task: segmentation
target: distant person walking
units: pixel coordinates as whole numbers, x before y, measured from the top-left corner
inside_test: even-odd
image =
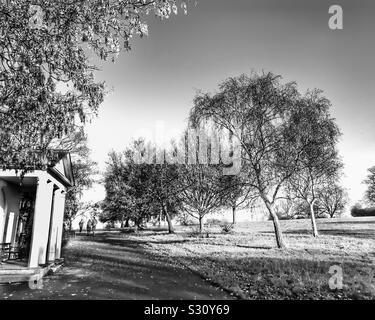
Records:
[[[79,231],[81,234],[83,229],[84,223],[84,222],[83,218],[82,218],[79,223]]]
[[[88,236],[91,232],[92,228],[92,222],[90,218],[87,223],[86,230],[87,230],[87,234]]]

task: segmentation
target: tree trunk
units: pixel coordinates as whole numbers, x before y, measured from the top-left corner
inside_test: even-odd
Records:
[[[201,216],[199,216],[199,233],[202,233],[203,231],[203,217]]]
[[[333,218],[336,212],[336,210],[334,209],[330,210],[328,210],[330,217],[331,218]]]
[[[122,214],[121,219],[121,223],[120,227],[121,229],[124,228],[124,217]]]
[[[316,223],[314,210],[314,206],[316,199],[315,199],[309,204],[310,206],[310,212],[311,222],[312,226],[313,236],[316,237],[319,235]]]
[[[234,205],[232,208],[233,223],[233,225],[236,224],[236,208]]]
[[[174,229],[173,227],[171,218],[166,207],[164,206],[163,205],[163,210],[167,220],[168,226],[168,230],[169,234],[170,234],[174,233]]]
[[[143,230],[142,223],[143,223],[143,219],[141,218],[136,218],[135,225],[136,223],[136,228],[137,232],[139,230]]]
[[[277,215],[274,211],[272,205],[265,201],[264,201],[269,212],[271,216],[273,221],[274,231],[275,232],[276,240],[278,248],[286,248],[286,244],[285,244],[281,229],[279,219]]]
[[[127,218],[125,222],[125,226],[123,227],[128,228],[129,226],[129,222],[130,218]]]
[[[158,225],[160,229],[161,226],[163,212],[163,209],[160,209],[160,210],[158,218]]]

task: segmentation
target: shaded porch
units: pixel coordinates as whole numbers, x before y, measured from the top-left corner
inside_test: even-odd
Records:
[[[0,173],[0,251],[1,257],[0,274],[12,273],[13,271],[20,270],[31,269],[27,274],[32,274],[33,272],[53,263],[61,257],[61,244],[66,187],[46,171],[36,171],[30,173],[21,180],[18,176],[10,171]]]

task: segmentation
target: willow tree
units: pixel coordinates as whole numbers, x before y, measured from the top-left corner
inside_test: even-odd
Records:
[[[8,0],[0,2],[0,166],[6,168],[10,166],[22,168],[29,167],[33,168],[46,164],[47,150],[53,147],[56,140],[75,130],[77,125],[82,125],[92,116],[96,115],[98,108],[104,97],[105,89],[104,84],[95,80],[94,73],[97,68],[89,62],[88,58],[93,52],[104,60],[114,60],[122,48],[129,51],[131,37],[135,35],[143,36],[147,34],[146,14],[153,13],[162,18],[168,18],[173,12],[177,14],[177,2],[173,0],[83,0],[79,1],[63,0]],[[182,3],[182,7],[186,11],[186,5]],[[31,160],[33,154],[39,155]]]
[[[247,184],[256,190],[268,211],[273,222],[278,248],[286,247],[276,210],[277,203],[282,197],[282,192],[289,180],[299,169],[303,150],[314,141],[314,135],[310,132],[305,132],[309,139],[301,139],[300,126],[295,123],[295,114],[300,114],[298,105],[301,101],[302,97],[298,90],[295,82],[281,83],[280,77],[271,73],[259,74],[254,73],[249,76],[245,75],[228,79],[221,83],[217,94],[200,93],[195,97],[194,104],[190,116],[191,123],[203,123],[208,120],[214,122],[218,127],[227,129],[237,138],[242,148],[242,159],[249,173]]]
[[[291,120],[299,134],[295,138],[296,143],[305,146],[300,152],[300,158],[298,164],[298,169],[289,181],[292,191],[296,198],[303,200],[309,206],[313,237],[318,237],[318,231],[315,216],[315,211],[316,203],[320,201],[319,197],[321,193],[321,189],[328,184],[333,183],[332,181],[339,180],[342,166],[342,162],[338,155],[337,145],[340,134],[339,128],[330,114],[330,101],[323,96],[321,91],[317,90],[312,90],[300,99]]]

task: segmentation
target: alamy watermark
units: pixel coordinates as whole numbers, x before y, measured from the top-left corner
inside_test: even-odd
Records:
[[[223,164],[223,175],[235,175],[239,173],[241,169],[241,158],[242,150],[240,142],[234,131],[238,133],[238,129],[231,132],[227,130],[217,130],[211,129],[207,130],[199,129],[188,129],[179,140],[173,140],[167,143],[164,137],[164,125],[160,121],[156,126],[154,133],[139,134],[138,136],[152,136],[151,141],[141,140],[137,143],[133,157],[133,161],[137,164],[171,164],[192,165],[196,164],[211,165]]]
[[[343,8],[339,5],[331,5],[329,8],[328,13],[331,15],[328,22],[328,25],[331,30],[342,30],[343,28]]]
[[[329,268],[329,272],[332,276],[329,279],[329,288],[332,290],[342,290],[343,288],[343,268],[338,265],[333,265]]]
[[[29,12],[30,16],[29,21],[29,27],[32,29],[41,29],[43,26],[43,19],[44,13],[41,7],[37,5],[30,5]]]

